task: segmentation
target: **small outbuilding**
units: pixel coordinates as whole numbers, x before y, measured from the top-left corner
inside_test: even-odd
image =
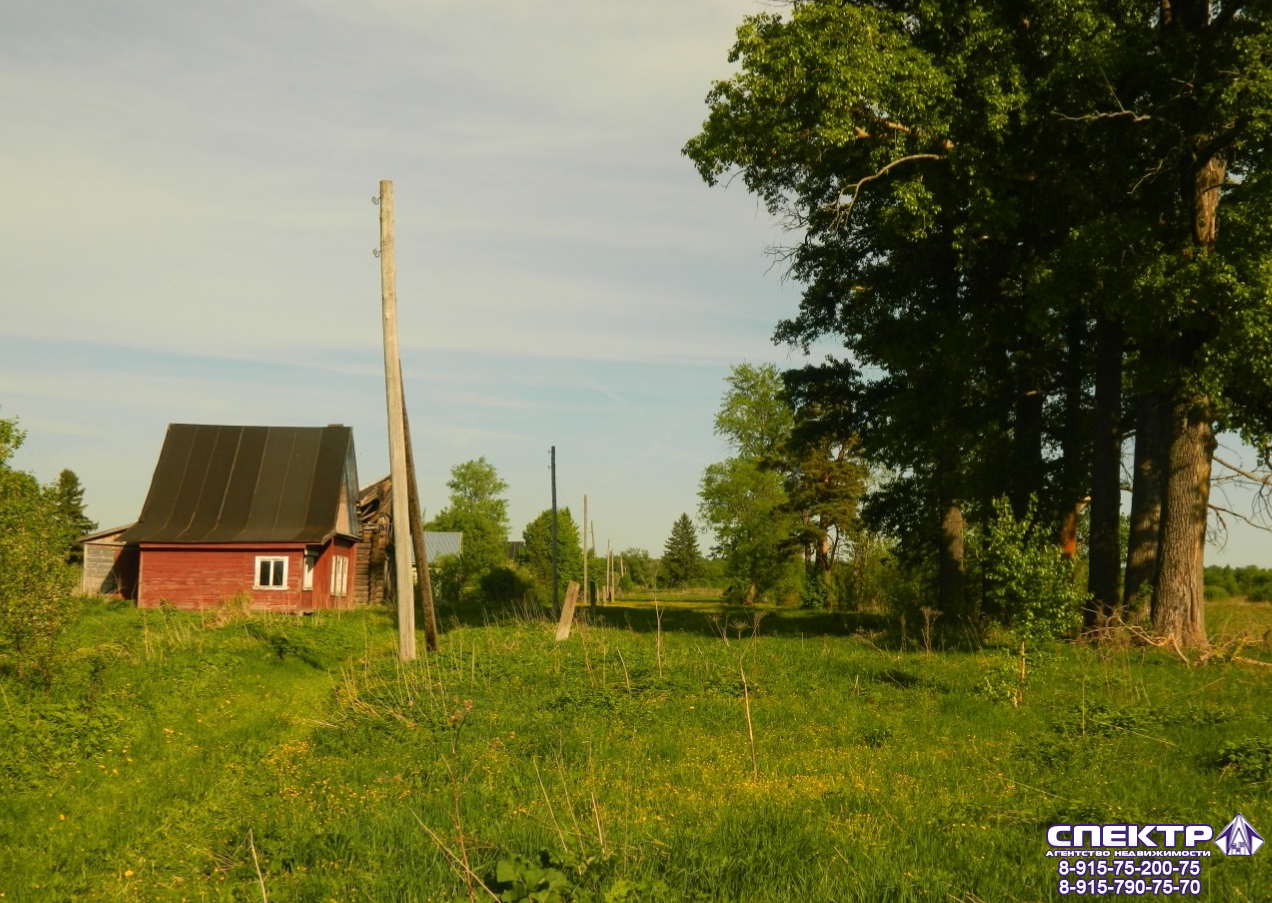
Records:
[[[121,535],[135,524],[128,524],[79,537],[77,541],[83,545],[83,565],[79,592],[83,594],[135,599],[136,595],[139,564],[139,550],[136,544],[128,544],[122,541]]]
[[[355,602],[379,604],[393,597],[393,558],[392,480],[386,477],[360,490],[358,501],[358,516],[360,531],[355,578]],[[424,535],[426,550],[431,563],[447,555],[457,555],[461,552],[463,534],[459,532],[440,532],[426,531]]]
[[[138,607],[153,608],[165,603],[184,610],[211,607],[246,592],[254,609],[295,612],[352,606],[358,535],[356,462],[352,428],[340,425],[321,427],[282,427],[170,424],[139,521],[118,536],[118,542],[138,548]]]

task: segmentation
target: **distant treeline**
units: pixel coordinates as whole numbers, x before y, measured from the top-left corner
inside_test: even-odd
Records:
[[[1228,566],[1213,566],[1205,568],[1205,595],[1208,600],[1222,600],[1231,597],[1244,597],[1249,601],[1272,602],[1272,570],[1251,565],[1235,568]]]

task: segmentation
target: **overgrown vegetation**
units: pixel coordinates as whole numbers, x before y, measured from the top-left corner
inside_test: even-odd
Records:
[[[67,565],[67,552],[83,523],[66,514],[65,500],[57,485],[41,486],[30,473],[14,470],[8,465],[13,452],[20,448],[25,436],[14,419],[0,419],[0,652],[9,660],[20,677],[36,673],[46,689],[53,679],[58,639],[70,616],[69,598],[77,573]]]
[[[1205,591],[1207,600],[1222,600],[1234,597],[1244,597],[1247,601],[1260,602],[1272,602],[1272,570],[1252,565],[1234,568],[1230,566],[1214,566],[1205,568]]]
[[[1272,732],[1263,677],[1235,664],[1188,668],[1173,655],[1119,644],[1041,646],[1024,705],[1010,706],[1015,650],[1010,639],[982,644],[937,620],[927,650],[919,628],[890,617],[772,609],[703,608],[685,604],[609,607],[559,645],[544,621],[493,617],[472,625],[454,620],[472,608],[442,610],[442,650],[407,665],[396,660],[394,626],[378,609],[294,618],[253,614],[240,604],[200,614],[136,610],[122,603],[88,602],[65,637],[64,667],[48,691],[8,669],[0,675],[0,890],[7,900],[259,900],[263,883],[271,900],[389,899],[446,901],[491,898],[574,901],[872,901],[1057,899],[1055,866],[1041,857],[1046,827],[1059,821],[1224,824],[1239,810],[1257,827],[1272,823],[1272,801],[1264,775]],[[1210,899],[1253,899],[1272,882],[1272,859],[1209,861],[1204,876]],[[753,722],[758,778],[752,776],[746,706]]]

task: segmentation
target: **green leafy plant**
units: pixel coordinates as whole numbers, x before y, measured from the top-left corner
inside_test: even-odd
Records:
[[[540,851],[537,863],[515,854],[500,860],[496,866],[495,887],[499,892],[499,899],[507,903],[518,903],[522,901],[533,901],[537,903],[563,903],[571,898],[569,880],[564,871],[564,866],[545,851]]]
[[[1220,746],[1218,753],[1218,764],[1222,767],[1235,769],[1242,778],[1253,783],[1264,783],[1272,780],[1272,740],[1254,737],[1248,737],[1240,740],[1226,742]]]
[[[75,583],[75,573],[66,563],[65,556],[75,536],[76,526],[60,514],[56,487],[41,487],[33,475],[9,468],[8,457],[21,445],[25,434],[18,430],[14,420],[0,420],[0,648],[13,651],[19,673],[35,673],[47,688],[53,680],[58,635],[71,618],[72,608],[69,598]]]
[[[1022,519],[1015,518],[1009,501],[1004,497],[995,501],[993,518],[984,533],[984,570],[987,588],[986,599],[1003,614],[1007,626],[1019,644],[1019,677],[1016,704],[1023,702],[1027,648],[1065,634],[1079,625],[1081,607],[1087,594],[1074,579],[1074,562],[1063,557],[1048,533],[1037,523],[1034,498]]]

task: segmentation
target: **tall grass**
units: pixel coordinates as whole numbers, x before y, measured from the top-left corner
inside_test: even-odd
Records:
[[[137,900],[260,899],[262,882],[272,900],[484,900],[531,884],[564,900],[1057,900],[1055,867],[1043,858],[1046,826],[1065,820],[1225,824],[1239,810],[1266,835],[1272,823],[1272,795],[1257,769],[1223,750],[1259,751],[1272,734],[1265,669],[1221,664],[1189,669],[1176,658],[1132,647],[1057,646],[1034,658],[1025,705],[1008,704],[1017,677],[1009,650],[973,645],[937,621],[922,644],[906,646],[886,619],[813,618],[802,612],[729,616],[723,634],[699,610],[605,609],[562,644],[536,613],[455,612],[439,651],[407,665],[396,660],[394,626],[382,611],[316,618],[180,614],[95,606],[77,626],[65,669],[50,692],[1,676],[8,709],[0,708],[0,890],[8,900],[114,899]],[[1272,856],[1213,860],[1203,876],[1211,899],[1268,899]]]

